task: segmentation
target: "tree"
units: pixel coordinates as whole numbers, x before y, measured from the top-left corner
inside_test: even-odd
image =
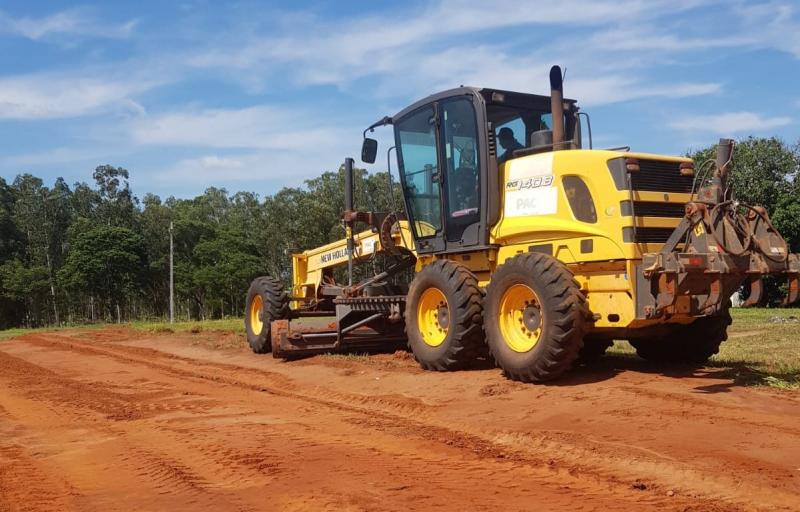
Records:
[[[17,227],[14,221],[13,216],[16,199],[14,189],[8,185],[4,179],[0,176],[0,264],[15,256],[18,256],[22,248],[22,236]]]
[[[200,305],[205,317],[207,303],[221,305],[220,316],[224,316],[225,304],[229,304],[228,313],[234,310],[238,314],[242,313],[243,304],[241,300],[242,291],[246,290],[251,280],[264,272],[264,266],[261,259],[257,255],[257,249],[244,233],[237,231],[222,230],[213,238],[204,240],[197,244],[194,251],[198,264],[194,271],[193,280],[197,287],[203,290],[204,303]]]
[[[65,265],[59,274],[59,278],[75,294],[97,298],[107,309],[108,317],[120,319],[122,310],[128,302],[140,294],[143,284],[143,276],[147,261],[145,244],[141,235],[127,228],[101,225],[77,236],[72,245]]]
[[[96,212],[99,221],[111,226],[120,226],[134,229],[136,216],[138,212],[138,200],[131,192],[128,180],[129,172],[124,168],[107,165],[97,166],[93,174],[93,178],[96,183],[99,200]]]
[[[0,266],[0,303],[4,304],[4,314],[0,316],[0,325],[5,327],[22,324],[31,327],[46,324],[47,302],[50,281],[48,269],[43,266],[27,266],[17,259],[13,259]],[[15,320],[12,315],[18,315]]]
[[[173,218],[173,212],[167,205],[163,204],[159,197],[148,193],[143,200],[143,209],[139,217],[139,225],[145,244],[148,263],[148,267],[145,273],[145,288],[142,293],[148,298],[148,302],[154,311],[167,311],[169,307],[168,298],[169,290],[168,286],[169,274],[169,226]]]

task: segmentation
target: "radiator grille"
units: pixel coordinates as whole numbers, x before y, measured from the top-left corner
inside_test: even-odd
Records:
[[[641,201],[634,201],[634,212],[637,217],[652,217],[675,218],[682,218],[685,212],[685,208],[683,204],[655,202]]]
[[[634,232],[635,234],[635,241],[639,243],[663,243],[667,241],[674,231],[674,228],[648,227],[637,227]]]
[[[691,193],[694,176],[685,176],[680,174],[680,163],[640,159],[639,162],[640,171],[631,173],[631,183],[633,190],[648,191],[656,191],[682,193]]]

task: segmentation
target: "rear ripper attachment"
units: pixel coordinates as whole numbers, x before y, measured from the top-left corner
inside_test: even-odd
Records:
[[[409,250],[394,243],[393,233],[400,215],[355,211],[353,197],[353,159],[347,158],[344,165],[345,179],[345,207],[342,217],[346,234],[346,247],[333,248],[320,256],[321,261],[330,261],[332,267],[343,250],[347,255],[347,285],[335,283],[331,275],[327,275],[313,299],[301,298],[315,307],[302,307],[293,313],[289,318],[272,321],[271,332],[272,353],[275,358],[288,358],[344,350],[372,350],[394,344],[405,344],[406,338],[403,328],[402,315],[406,301],[406,289],[387,282],[394,276],[414,266],[416,258]],[[372,247],[372,255],[383,253],[394,260],[384,271],[358,283],[353,282],[353,264],[361,258],[353,232],[357,221],[371,225],[373,236],[369,240],[361,239],[361,245],[368,241]],[[306,321],[301,326],[289,320],[303,317],[327,317],[320,322]]]
[[[643,254],[642,275],[645,292],[639,301],[640,315],[652,319],[679,315],[704,316],[717,314],[727,305],[728,299],[745,281],[749,281],[751,291],[743,305],[750,306],[760,304],[763,294],[762,278],[766,275],[781,275],[788,279],[788,292],[782,303],[787,306],[798,301],[799,295],[800,255],[789,253],[787,244],[772,224],[764,207],[748,205],[736,201],[729,185],[729,178],[734,146],[734,140],[721,139],[717,147],[715,160],[706,163],[714,167],[710,179],[702,175],[706,165],[701,166],[694,181],[702,186],[686,206],[684,218],[665,243],[660,252]]]

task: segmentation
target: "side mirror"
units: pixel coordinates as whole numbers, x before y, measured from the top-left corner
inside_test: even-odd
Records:
[[[363,145],[362,143],[361,158],[362,162],[371,164],[375,163],[376,159],[378,144],[377,140],[370,138],[364,138]]]

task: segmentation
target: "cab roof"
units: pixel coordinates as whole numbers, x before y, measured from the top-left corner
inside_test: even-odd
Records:
[[[541,109],[546,111],[550,111],[550,96],[540,95],[495,89],[462,86],[436,93],[419,100],[392,116],[393,121],[399,119],[411,112],[430,103],[452,97],[465,95],[481,97],[485,103]],[[572,99],[563,99],[573,109],[578,101]]]

